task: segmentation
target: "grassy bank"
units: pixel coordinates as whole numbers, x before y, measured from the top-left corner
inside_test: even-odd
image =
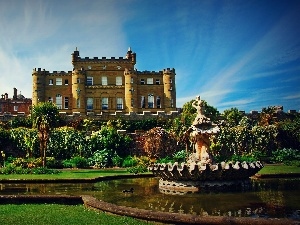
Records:
[[[130,217],[120,216],[111,215],[106,213],[87,209],[82,205],[71,205],[49,204],[24,204],[20,205],[0,205],[0,225],[12,225],[10,224],[18,225],[32,225],[30,224],[49,225],[57,224],[62,225],[83,225],[81,224],[97,225],[101,224],[105,225],[136,224],[155,224],[145,221],[141,221]]]
[[[264,175],[267,174],[287,174],[296,173],[300,173],[300,167],[294,166],[288,166],[281,164],[267,164],[257,173],[260,174]]]
[[[130,174],[126,169],[63,169],[61,173],[55,174],[10,174],[6,175],[0,174],[0,180],[7,179],[91,179],[103,176],[115,176],[119,175]]]

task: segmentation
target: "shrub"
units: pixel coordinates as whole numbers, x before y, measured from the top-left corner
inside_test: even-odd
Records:
[[[300,160],[300,151],[298,150],[293,149],[289,148],[285,148],[283,149],[279,149],[275,151],[272,152],[271,161],[271,162],[276,163],[281,163],[291,161],[296,161]]]
[[[87,159],[79,156],[76,156],[74,157],[69,160],[65,160],[62,162],[63,166],[63,167],[68,168],[87,168],[89,166],[88,161]]]
[[[133,167],[137,165],[138,163],[138,159],[136,157],[128,156],[124,159],[124,160],[122,164],[122,167]]]
[[[95,151],[93,155],[88,160],[89,165],[98,168],[102,168],[109,167],[113,165],[112,159],[113,153],[112,155],[112,150],[105,149],[103,150],[99,150]]]

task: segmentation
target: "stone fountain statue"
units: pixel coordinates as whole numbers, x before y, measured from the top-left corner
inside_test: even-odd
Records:
[[[159,188],[161,192],[172,194],[177,194],[189,192],[200,192],[204,190],[214,190],[241,189],[246,189],[249,184],[249,178],[258,172],[263,166],[259,161],[250,163],[244,162],[237,162],[234,164],[223,162],[219,164],[215,164],[212,156],[210,153],[210,145],[211,139],[219,132],[219,128],[217,124],[212,123],[210,119],[204,115],[205,108],[204,101],[200,99],[200,96],[197,96],[195,101],[191,104],[197,109],[197,115],[192,124],[185,133],[185,137],[189,140],[192,147],[192,153],[190,153],[186,162],[180,164],[176,162],[173,164],[169,163],[155,164],[151,165],[149,169],[156,176],[160,177]]]

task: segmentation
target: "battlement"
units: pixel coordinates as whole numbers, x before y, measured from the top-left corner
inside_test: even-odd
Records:
[[[172,69],[168,68],[167,69],[163,69],[163,73],[168,74],[173,74],[171,73],[175,74],[175,70],[173,67]]]
[[[140,74],[141,75],[145,75],[143,74],[148,75],[161,75],[164,73],[161,71],[156,72],[158,71],[150,71],[144,70],[146,71],[137,71],[138,76]]]
[[[44,70],[46,69],[37,68],[39,69],[34,68],[33,71],[33,75],[34,73],[41,74],[48,76],[54,75],[55,76],[60,75],[64,76],[73,74],[72,73],[72,71],[55,71],[51,72]]]

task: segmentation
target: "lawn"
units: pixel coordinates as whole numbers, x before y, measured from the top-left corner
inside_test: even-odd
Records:
[[[0,180],[15,179],[91,179],[103,176],[113,176],[131,174],[125,169],[63,169],[61,173],[55,174],[10,174],[8,175],[0,174]]]
[[[300,167],[294,166],[288,166],[280,164],[267,164],[257,173],[262,175],[267,174],[287,174],[296,173],[300,173]]]
[[[81,224],[97,225],[101,224],[106,225],[116,225],[125,224],[132,225],[139,224],[143,225],[150,224],[156,224],[145,221],[138,220],[130,217],[118,216],[85,208],[83,205],[71,205],[49,204],[23,204],[19,205],[11,204],[6,205],[0,205],[0,224],[3,225],[29,225],[33,224],[44,225],[83,225]]]

